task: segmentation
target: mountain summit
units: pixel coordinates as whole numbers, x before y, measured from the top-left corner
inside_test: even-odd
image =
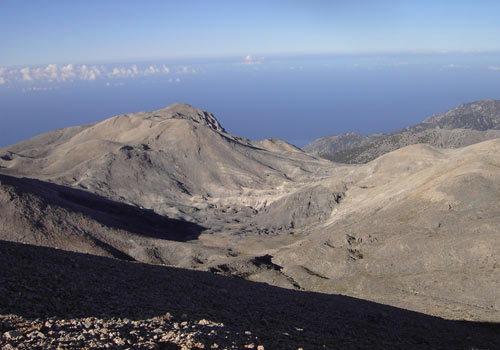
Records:
[[[140,116],[144,116],[148,119],[152,119],[157,118],[162,120],[165,119],[184,119],[193,121],[200,124],[208,127],[214,130],[222,132],[226,132],[224,128],[220,124],[216,118],[211,113],[195,108],[188,104],[179,103],[173,104],[165,108],[150,112],[141,112],[135,115]]]

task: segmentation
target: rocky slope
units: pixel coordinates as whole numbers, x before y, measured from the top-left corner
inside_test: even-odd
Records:
[[[284,267],[282,271],[299,285],[319,291],[334,291],[400,306],[450,318],[486,319],[498,322],[500,306],[498,293],[500,260],[495,252],[500,248],[499,230],[500,196],[500,140],[496,139],[460,149],[442,150],[423,145],[414,145],[387,154],[361,167],[356,167],[344,178],[330,181],[346,181],[348,188],[345,199],[333,210],[329,219],[306,239],[274,252],[273,262]]]
[[[447,112],[429,117],[420,124],[408,127],[391,134],[378,134],[367,136],[352,133],[323,137],[303,147],[304,150],[312,154],[318,155],[336,162],[347,163],[366,163],[384,154],[406,146],[421,143],[427,144],[441,148],[457,148],[500,137],[500,101],[492,100],[481,100],[476,102],[461,105]]]
[[[422,349],[497,349],[500,345],[498,325],[452,321],[339,295],[330,295],[289,290],[208,273],[124,261],[22,244],[0,241],[0,348],[5,349],[225,349]]]

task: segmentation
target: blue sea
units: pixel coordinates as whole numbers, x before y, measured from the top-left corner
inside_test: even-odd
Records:
[[[346,54],[307,56],[245,57],[174,60],[154,60],[146,62],[119,62],[42,65],[38,67],[4,67],[0,79],[0,147],[55,129],[98,121],[118,114],[163,108],[173,103],[182,102],[212,112],[229,133],[252,139],[278,137],[301,147],[319,137],[353,131],[364,134],[396,131],[405,126],[418,123],[431,115],[446,111],[460,104],[485,98],[500,99],[500,53],[444,53],[371,54]]]

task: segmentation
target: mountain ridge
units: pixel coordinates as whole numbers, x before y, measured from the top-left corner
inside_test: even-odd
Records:
[[[457,148],[500,137],[500,100],[485,99],[460,105],[446,112],[428,117],[422,122],[416,125],[406,127],[393,133],[384,134],[362,135],[351,133],[322,137],[301,148],[312,154],[318,155],[336,162],[358,164],[366,163],[386,153],[412,144],[425,143],[441,148]]]

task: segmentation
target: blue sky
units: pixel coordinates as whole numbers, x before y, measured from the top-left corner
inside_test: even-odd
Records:
[[[254,139],[278,137],[300,146],[322,136],[354,131],[365,134],[394,131],[461,104],[483,98],[500,99],[500,1],[423,0],[419,1],[363,0],[330,1],[236,0],[117,1],[113,0],[0,0],[0,147],[58,128],[98,121],[118,114],[163,108],[172,103],[183,102],[212,112],[230,133]]]
[[[223,0],[122,1],[1,0],[0,5],[0,66],[58,63],[81,63],[159,58],[183,58],[188,57],[332,53],[337,52],[436,51],[442,50],[461,51],[495,51],[500,49],[500,27],[498,19],[500,12],[500,1],[425,0],[421,1],[367,0],[326,1],[322,0],[255,1]]]

